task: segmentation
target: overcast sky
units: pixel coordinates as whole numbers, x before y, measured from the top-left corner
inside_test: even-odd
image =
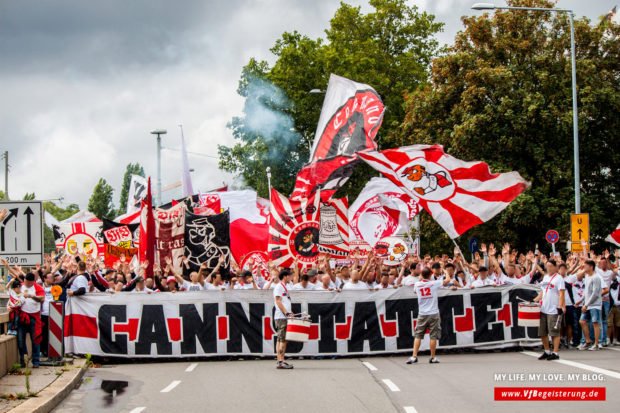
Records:
[[[183,124],[188,150],[213,156],[189,155],[195,190],[205,191],[232,180],[232,176],[217,169],[217,145],[232,143],[232,136],[225,124],[241,112],[244,101],[235,93],[241,69],[251,56],[273,62],[269,49],[284,31],[296,30],[313,38],[322,36],[339,4],[336,0],[202,0],[166,1],[162,0],[102,1],[55,0],[0,1],[0,151],[8,150],[10,159],[9,196],[18,200],[27,192],[35,192],[38,199],[64,198],[64,204],[77,203],[84,209],[98,178],[103,177],[115,187],[114,202],[117,207],[122,175],[128,162],[140,162],[148,175],[156,176],[156,144],[151,129],[166,128],[163,147],[180,148],[179,122]],[[461,15],[477,13],[469,9],[474,0],[416,0],[410,2],[435,15],[446,27],[438,40],[449,44],[461,27]],[[616,2],[608,0],[559,0],[558,7],[573,8],[578,16],[585,15],[592,19],[608,12]],[[162,152],[162,180],[164,185],[180,180],[180,152],[165,148]],[[180,195],[180,189],[164,192],[163,201]],[[368,12],[367,1],[349,0],[350,4],[360,5]],[[0,186],[4,189],[4,166],[2,162]]]

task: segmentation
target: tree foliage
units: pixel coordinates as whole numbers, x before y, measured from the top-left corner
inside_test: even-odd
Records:
[[[563,242],[569,238],[569,216],[574,210],[573,138],[569,20],[567,14],[517,11],[498,11],[494,13],[462,18],[465,29],[457,35],[453,46],[442,56],[433,61],[430,81],[427,86],[410,94],[406,102],[406,116],[399,134],[406,143],[441,143],[451,155],[467,160],[484,160],[494,172],[517,170],[533,185],[501,214],[490,222],[470,230],[464,238],[474,235],[486,240],[509,241],[521,248],[532,248],[536,243],[547,246],[543,236],[548,229],[559,229]],[[617,176],[620,166],[620,145],[618,117],[620,110],[620,47],[618,41],[619,27],[613,23],[593,25],[586,17],[575,20],[582,211],[590,213],[591,231],[594,241],[599,242],[620,222],[620,183]],[[434,251],[452,249],[451,242],[426,213],[422,220],[423,247]],[[509,5],[551,7],[553,3],[543,0],[513,0]]]
[[[103,178],[100,179],[94,188],[88,204],[88,210],[100,219],[105,218],[112,218],[115,212],[113,204],[113,187]]]
[[[284,33],[271,50],[277,59],[273,65],[253,59],[243,68],[238,93],[246,99],[243,116],[235,117],[229,124],[235,140],[233,146],[219,146],[220,168],[239,175],[246,184],[256,189],[260,195],[267,196],[266,166],[272,169],[272,186],[288,195],[293,187],[296,174],[309,158],[309,148],[314,138],[323,95],[307,93],[313,89],[325,89],[331,72],[374,87],[381,96],[388,109],[378,138],[383,147],[399,146],[398,127],[404,116],[403,104],[405,91],[414,91],[427,78],[429,64],[439,48],[434,35],[442,29],[442,24],[435,21],[434,16],[407,5],[405,0],[371,0],[372,12],[364,15],[359,8],[342,3],[331,20],[324,38],[312,39],[296,31]],[[351,180],[337,195],[356,195],[371,175],[377,174],[361,163]]]
[[[134,163],[136,164],[130,163],[126,166],[126,170],[124,174],[123,178],[118,207],[116,214],[118,216],[126,213],[126,209],[127,203],[128,193],[131,181],[131,175],[137,175],[145,177],[144,169],[138,162]]]

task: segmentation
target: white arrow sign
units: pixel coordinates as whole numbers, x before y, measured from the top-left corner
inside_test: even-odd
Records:
[[[42,215],[43,207],[40,201],[10,201],[6,202],[0,202],[0,209],[6,209],[7,213],[5,217],[0,223],[0,258],[5,258],[10,265],[33,266],[38,263],[42,263],[43,255],[43,238]]]

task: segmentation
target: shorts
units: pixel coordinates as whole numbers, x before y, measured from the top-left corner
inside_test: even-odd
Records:
[[[279,342],[283,342],[285,341],[287,326],[287,319],[275,319],[275,323],[277,336],[277,341]]]
[[[608,326],[609,328],[614,327],[620,328],[620,308],[617,306],[613,306],[610,311],[608,318]]]
[[[432,315],[419,315],[417,319],[417,323],[415,328],[414,337],[417,339],[423,339],[427,328],[429,329],[430,340],[439,340],[441,336],[441,331],[440,318],[439,314],[434,314]]]
[[[589,309],[585,311],[587,312],[582,312],[580,319],[581,320],[585,321],[589,321],[593,323],[600,323],[600,322],[602,318],[602,311],[599,309]]]
[[[541,312],[540,315],[539,332],[539,336],[542,337],[548,336],[555,337],[560,336],[561,322],[558,322],[558,317],[561,317],[557,314],[546,314]]]

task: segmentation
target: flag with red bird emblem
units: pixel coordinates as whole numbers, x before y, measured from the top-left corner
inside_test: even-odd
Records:
[[[474,226],[488,221],[508,206],[508,204],[529,187],[530,183],[524,180],[518,172],[492,174],[485,162],[465,162],[445,153],[441,145],[414,145],[406,147],[363,153],[358,153],[361,158],[380,172],[418,202],[438,223],[450,237],[454,239]]]

